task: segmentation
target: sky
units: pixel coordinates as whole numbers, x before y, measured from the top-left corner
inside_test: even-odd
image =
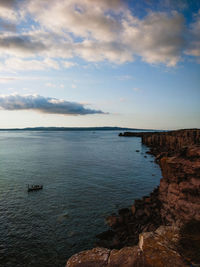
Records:
[[[200,128],[200,0],[192,0],[69,0],[0,0],[0,128],[18,128],[42,126],[82,127],[97,126],[113,126],[154,129]]]

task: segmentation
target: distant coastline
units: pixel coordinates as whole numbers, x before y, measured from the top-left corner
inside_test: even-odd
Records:
[[[18,128],[5,128],[0,129],[0,131],[154,131],[156,132],[161,130],[145,129],[132,128],[114,127],[105,126],[103,127],[36,127]]]

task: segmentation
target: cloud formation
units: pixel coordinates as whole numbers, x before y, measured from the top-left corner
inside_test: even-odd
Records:
[[[0,57],[5,58],[3,63],[7,68],[12,67],[9,57],[16,56],[19,60],[30,59],[39,70],[43,69],[43,62],[47,59],[54,61],[57,59],[65,64],[59,64],[58,68],[71,67],[76,65],[71,60],[75,57],[79,57],[90,62],[108,61],[118,64],[134,61],[135,57],[139,57],[145,62],[152,64],[164,64],[168,66],[174,66],[180,61],[183,54],[199,57],[200,51],[199,31],[200,19],[200,12],[196,17],[195,21],[190,25],[186,27],[183,15],[176,11],[161,12],[155,11],[148,11],[146,15],[138,17],[132,13],[124,1],[116,0],[81,0],[62,0],[58,1],[54,0],[43,1],[39,0],[19,1],[10,0],[0,1],[0,14],[2,18],[0,26],[3,30],[0,36]],[[163,6],[171,6],[172,1],[161,1]],[[185,0],[183,6],[179,0],[179,10],[187,5]],[[21,70],[22,63],[14,66],[16,66],[15,70]],[[22,27],[28,22],[28,27]],[[55,68],[54,63],[49,68]]]
[[[189,44],[185,52],[186,54],[194,56],[199,58],[200,61],[200,9],[197,15],[196,14],[195,20],[190,27],[188,38],[189,40],[188,39]]]
[[[25,95],[13,94],[11,95],[0,95],[0,108],[3,109],[12,111],[13,110],[33,110],[38,111],[44,113],[54,114],[71,115],[77,115],[98,114],[103,114],[105,113],[99,110],[91,109],[87,108],[82,104],[74,102],[70,102],[65,100],[47,97],[45,97],[38,95]]]
[[[4,20],[13,22],[17,22],[18,17],[19,19],[19,15],[18,12],[14,9],[16,8],[17,0],[1,0],[0,3],[0,16],[1,20]],[[22,4],[22,1],[21,2]]]
[[[31,59],[27,60],[26,58],[24,61],[24,59],[13,57],[11,57],[3,61],[3,63],[0,63],[0,70],[3,71],[10,71],[8,70],[15,71],[24,71],[22,70],[30,71],[45,70],[50,68],[53,69],[59,69],[59,65],[55,60],[47,58],[43,60],[39,60]]]
[[[16,0],[1,0],[0,2],[0,6],[11,7],[12,7],[16,4]]]

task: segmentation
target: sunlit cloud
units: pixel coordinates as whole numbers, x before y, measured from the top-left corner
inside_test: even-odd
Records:
[[[1,63],[0,64],[0,70],[3,71],[10,71],[8,70],[15,71],[28,71],[26,70],[33,71],[50,69],[56,69],[58,70],[60,68],[58,63],[54,60],[49,58],[45,58],[44,60],[38,60],[34,59],[30,60],[13,57],[14,58],[9,58],[3,61],[5,62]]]
[[[102,111],[88,108],[83,104],[74,102],[70,102],[62,99],[53,98],[40,96],[41,95],[26,95],[13,94],[9,95],[0,95],[0,108],[2,109],[11,111],[16,110],[33,110],[38,111],[44,113],[54,114],[69,115],[77,115],[98,114],[105,114]]]
[[[23,1],[5,0],[0,2],[0,14],[2,18],[0,25],[2,32],[0,36],[0,55],[2,58],[1,69],[5,66],[6,70],[45,70],[49,68],[55,69],[64,68],[70,68],[78,65],[72,60],[78,57],[83,59],[88,62],[97,62],[106,61],[117,64],[121,64],[134,61],[136,57],[139,57],[145,62],[149,64],[163,64],[169,67],[175,66],[182,59],[183,53],[198,58],[200,54],[199,27],[199,14],[197,14],[194,22],[186,28],[184,16],[178,12],[158,12],[148,11],[145,16],[141,17],[132,14],[127,5],[125,5],[125,1],[115,0],[108,1],[104,0],[99,1],[95,0],[62,0],[58,1],[54,0],[45,1],[37,0]],[[30,25],[24,29],[22,25],[29,20]]]

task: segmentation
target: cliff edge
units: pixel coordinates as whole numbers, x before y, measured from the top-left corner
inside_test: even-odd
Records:
[[[151,194],[140,199],[136,199],[132,207],[119,210],[118,214],[113,214],[107,218],[107,222],[110,227],[108,231],[98,235],[99,240],[97,248],[76,254],[69,259],[66,266],[68,267],[105,266],[137,266],[141,267],[146,266],[159,267],[164,266],[168,267],[189,266],[200,266],[200,160],[200,129],[183,130],[166,132],[125,133],[119,135],[126,137],[141,137],[143,144],[147,145],[150,149],[149,153],[153,154],[162,171],[162,177],[159,187],[154,190]]]

